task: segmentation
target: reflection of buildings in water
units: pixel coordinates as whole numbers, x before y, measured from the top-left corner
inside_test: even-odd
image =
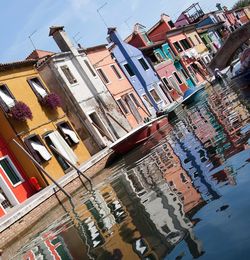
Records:
[[[151,156],[151,160],[156,162],[159,168],[161,169],[162,175],[167,181],[171,189],[179,198],[182,202],[184,206],[184,212],[187,213],[193,209],[201,203],[202,203],[202,199],[197,189],[193,186],[192,181],[185,170],[182,166],[180,160],[174,152],[170,145],[166,141],[166,143],[160,146],[155,149]]]
[[[182,121],[180,121],[176,123],[176,127],[174,130],[173,135],[169,137],[169,141],[172,147],[175,152],[179,157],[182,163],[183,168],[185,169],[192,180],[193,184],[200,193],[202,197],[206,202],[212,200],[217,199],[221,196],[216,192],[212,182],[207,179],[207,175],[210,170],[213,166],[211,162],[208,159],[207,153],[206,151],[198,139],[188,129]]]
[[[134,212],[133,222],[147,240],[154,245],[155,250],[158,256],[162,257],[169,253],[174,246],[183,239],[186,241],[192,255],[202,255],[201,243],[194,236],[191,229],[193,225],[189,219],[185,215],[184,205],[182,201],[183,197],[178,194],[178,190],[173,191],[171,187],[164,181],[163,176],[168,173],[167,169],[171,169],[171,175],[174,175],[173,166],[175,168],[177,157],[171,162],[169,158],[174,159],[171,155],[172,149],[166,143],[157,147],[149,154],[140,160],[140,162],[134,167],[123,174],[119,188],[117,188],[117,195],[121,194],[120,199],[125,203],[127,208]],[[196,193],[200,199],[199,195],[196,190]]]
[[[244,139],[240,132],[241,128],[249,121],[249,111],[238,95],[230,88],[223,89],[217,86],[217,90],[212,92],[209,97],[208,104],[212,112],[216,117],[219,122],[224,128],[227,134],[228,139],[232,142],[233,148],[241,146],[244,141]]]

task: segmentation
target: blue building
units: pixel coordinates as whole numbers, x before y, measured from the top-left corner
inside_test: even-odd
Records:
[[[155,116],[156,112],[167,107],[170,103],[169,97],[164,94],[160,86],[161,82],[156,73],[146,59],[140,50],[124,42],[120,37],[115,28],[109,28],[108,32],[110,43],[113,43],[113,45],[110,49],[119,65],[140,97],[152,116]]]

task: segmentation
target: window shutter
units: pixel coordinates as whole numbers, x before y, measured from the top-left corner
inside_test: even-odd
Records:
[[[70,146],[76,145],[76,143],[72,141],[70,137],[66,134],[65,133],[62,128],[65,127],[63,128],[67,128],[72,131],[75,132],[74,130],[68,122],[64,121],[57,124],[58,131],[63,138],[67,143]]]
[[[16,101],[15,97],[13,95],[6,84],[1,85],[0,87],[3,91],[4,92],[8,94],[14,101]],[[0,96],[0,104],[5,113],[9,112],[9,108]]]
[[[42,163],[42,160],[37,153],[33,148],[30,143],[30,141],[31,137],[27,137],[29,138],[25,138],[24,141],[24,142],[33,158],[40,164]]]

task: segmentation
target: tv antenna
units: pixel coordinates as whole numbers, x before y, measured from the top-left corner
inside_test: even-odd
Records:
[[[132,17],[133,16],[129,16],[124,22],[128,28],[130,30],[131,30],[130,26],[128,22]]]
[[[35,51],[36,49],[36,47],[32,39],[32,36],[38,31],[36,30],[32,32],[28,37],[34,49]]]
[[[107,2],[106,2],[96,10],[104,24],[108,29],[108,26],[103,17],[100,11],[102,9],[107,5]]]

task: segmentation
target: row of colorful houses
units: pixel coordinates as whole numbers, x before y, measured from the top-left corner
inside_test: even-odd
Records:
[[[69,172],[71,168],[65,158],[73,164],[79,166],[95,154],[143,123],[146,118],[155,116],[174,102],[180,100],[187,89],[196,87],[204,83],[208,74],[206,67],[225,39],[225,28],[229,34],[231,29],[228,25],[232,19],[220,21],[210,18],[221,15],[221,8],[216,12],[197,17],[191,21],[186,18],[185,23],[180,25],[180,19],[174,24],[168,15],[162,14],[159,21],[148,30],[142,25],[137,22],[131,35],[123,41],[115,28],[108,28],[108,43],[88,48],[73,45],[63,26],[52,26],[49,33],[61,51],[57,53],[39,50],[34,50],[24,61],[0,64],[0,209],[0,217],[8,212],[12,207],[21,203],[34,194],[51,183],[27,156],[22,149],[16,145],[14,141],[18,142],[56,181]],[[224,16],[229,18],[229,12],[223,9]],[[55,153],[52,147],[56,148],[59,154]],[[241,25],[246,20],[240,19]],[[234,12],[230,13],[238,19]]]

